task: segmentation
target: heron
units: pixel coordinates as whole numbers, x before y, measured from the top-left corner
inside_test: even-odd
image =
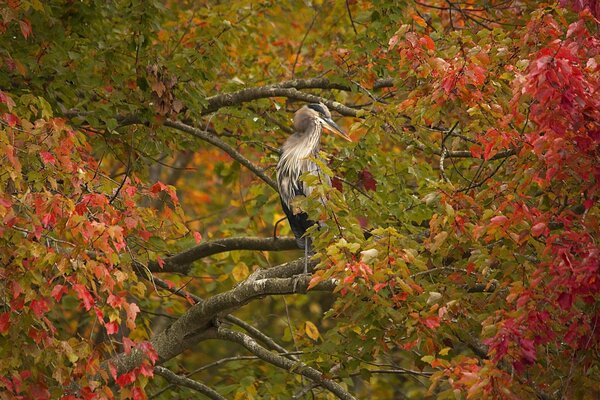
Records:
[[[295,236],[298,247],[305,250],[305,258],[304,273],[307,274],[308,260],[308,254],[311,249],[311,240],[305,236],[307,229],[314,225],[315,221],[310,220],[307,213],[298,208],[294,201],[297,197],[302,196],[308,197],[314,189],[300,179],[301,175],[307,172],[319,177],[326,184],[330,185],[330,178],[321,171],[319,167],[313,160],[319,156],[320,140],[324,128],[348,141],[352,141],[348,135],[334,122],[326,105],[322,103],[312,103],[303,106],[295,113],[293,121],[294,132],[285,142],[282,147],[281,156],[276,168],[277,182],[282,206],[290,225],[292,231]]]

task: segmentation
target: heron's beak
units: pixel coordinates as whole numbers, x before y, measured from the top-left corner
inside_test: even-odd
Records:
[[[324,127],[328,129],[330,131],[348,141],[352,142],[352,140],[331,118],[319,118],[322,122]]]

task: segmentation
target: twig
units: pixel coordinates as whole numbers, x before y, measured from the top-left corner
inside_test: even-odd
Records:
[[[352,27],[355,34],[356,35],[358,34],[355,25],[352,15],[350,7],[349,2],[348,0],[345,1],[347,11],[351,24]]]
[[[318,15],[318,14],[315,10],[315,13],[312,20],[301,41],[295,56],[295,59],[292,68],[292,80],[295,76],[295,70],[302,48],[307,37],[312,28],[313,27]]]
[[[161,366],[155,366],[154,371],[156,374],[161,376],[171,383],[177,385],[184,386],[190,388],[199,392],[214,400],[226,400],[226,398],[222,396],[217,392],[211,388],[197,381],[188,378],[183,376],[178,375],[174,373],[168,369]]]
[[[261,346],[252,338],[242,333],[219,327],[217,331],[217,337],[226,340],[240,344],[253,354],[265,361],[282,369],[299,374],[307,378],[328,390],[334,394],[340,399],[347,400],[354,400],[355,398],[341,386],[337,383],[331,380],[324,378],[323,374],[319,371],[302,363],[297,363],[288,359],[273,353]]]

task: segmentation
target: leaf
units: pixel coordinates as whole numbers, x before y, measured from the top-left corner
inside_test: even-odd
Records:
[[[55,300],[58,303],[61,299],[64,294],[67,293],[67,288],[63,285],[57,284],[52,290],[51,295]]]
[[[108,335],[110,335],[118,333],[119,329],[119,324],[115,321],[111,321],[113,322],[109,322],[105,323],[105,327]]]
[[[47,300],[43,298],[39,299],[33,299],[30,305],[30,308],[38,318],[42,317],[48,310],[49,312],[49,307],[47,303]]]
[[[492,217],[490,220],[491,225],[493,225],[497,226],[505,224],[508,220],[508,218],[507,217],[503,215],[499,215],[499,216]]]
[[[20,21],[19,22],[21,32],[25,39],[27,39],[32,33],[32,29],[31,24],[28,19],[24,19]]]
[[[84,307],[86,311],[89,311],[94,304],[95,302],[92,296],[84,285],[80,284],[75,284],[73,287],[78,297],[83,303]]]
[[[306,335],[314,341],[317,341],[320,335],[318,328],[310,321],[306,321],[305,324],[305,331]]]
[[[531,229],[531,233],[533,237],[537,237],[543,234],[547,234],[548,232],[547,233],[548,230],[546,224],[542,222],[535,224]]]
[[[0,313],[0,334],[4,334],[5,333],[9,330],[10,326],[10,313],[8,312],[3,312],[5,313]]]
[[[249,269],[248,267],[245,263],[241,262],[243,263],[239,263],[233,268],[232,272],[232,275],[235,281],[239,282],[245,279],[249,274]]]
[[[15,127],[18,123],[19,121],[17,117],[14,114],[10,113],[4,113],[2,117],[5,122],[11,127]]]
[[[130,303],[127,305],[125,305],[126,314],[127,314],[126,324],[128,328],[132,330],[136,328],[135,320],[138,313],[140,312],[140,308],[134,303]]]
[[[199,232],[195,231],[194,230],[193,234],[196,244],[199,244],[202,240],[202,236]]]

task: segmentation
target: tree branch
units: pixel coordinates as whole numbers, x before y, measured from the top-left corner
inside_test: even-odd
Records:
[[[201,111],[202,116],[219,110],[221,108],[239,105],[243,103],[263,98],[282,97],[314,103],[323,102],[330,109],[336,110],[340,115],[357,117],[358,111],[342,104],[316,95],[302,92],[292,87],[283,87],[277,84],[267,86],[248,88],[235,92],[227,93],[207,98],[208,104]]]
[[[272,251],[281,251],[298,249],[295,239],[287,237],[276,238],[246,237],[231,237],[202,243],[196,246],[175,255],[163,259],[164,263],[162,269],[156,261],[150,261],[147,268],[152,272],[168,272],[185,273],[189,272],[190,264],[195,261],[205,257],[220,253],[237,250]]]
[[[286,277],[286,274],[292,273],[297,269],[303,270],[303,258],[293,262],[269,269],[256,272],[238,286],[228,291],[213,296],[194,305],[167,328],[151,339],[151,343],[159,357],[159,364],[178,355],[201,341],[215,337],[214,319],[221,315],[230,313],[257,298],[272,295],[280,295],[298,293],[307,293],[311,275]],[[119,375],[127,372],[139,366],[144,360],[145,356],[141,350],[133,350],[128,354],[122,353],[103,363],[105,369],[109,362],[115,367]],[[325,291],[332,292],[337,284],[332,279],[319,283],[310,290],[315,291]],[[277,276],[270,278],[263,278],[270,275]]]
[[[325,388],[341,399],[348,400],[354,400],[355,398],[334,381],[324,378],[322,373],[317,370],[302,363],[295,362],[271,352],[258,344],[256,341],[249,336],[242,333],[222,328],[218,328],[216,337],[240,344],[249,351],[265,361],[288,371],[299,374],[307,378]]]
[[[297,361],[298,357],[294,354],[287,352],[289,351],[277,343],[270,337],[258,329],[242,320],[232,315],[227,315],[224,319],[242,328],[247,331],[249,335],[265,344],[269,349],[278,351],[279,352],[286,357],[292,360]]]
[[[276,191],[278,191],[277,185],[273,179],[266,175],[262,169],[255,165],[234,148],[216,136],[207,131],[196,128],[179,121],[167,120],[164,125],[187,133],[191,135],[199,138],[219,148],[224,151],[241,164],[243,165],[268,184]]]
[[[227,400],[217,392],[211,388],[199,382],[183,376],[178,375],[166,368],[159,366],[154,367],[154,371],[156,374],[161,376],[171,383],[178,386],[184,386],[190,388],[199,392],[203,394],[209,398],[215,400]]]

